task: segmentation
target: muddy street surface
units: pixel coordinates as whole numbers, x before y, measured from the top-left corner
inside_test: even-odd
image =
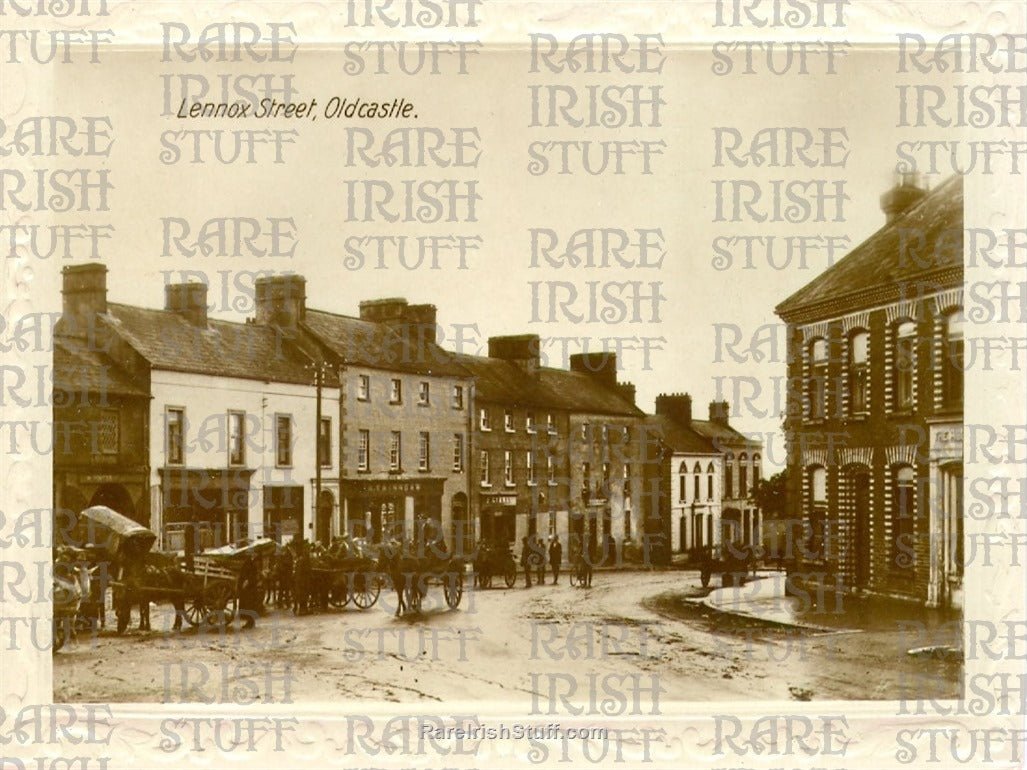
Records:
[[[297,617],[287,610],[272,609],[250,630],[241,630],[239,620],[227,627],[170,632],[174,612],[166,604],[152,607],[152,632],[131,631],[116,636],[110,611],[106,629],[93,638],[80,637],[53,656],[54,697],[57,702],[253,703],[352,700],[429,703],[456,700],[500,700],[518,714],[659,714],[673,701],[956,698],[961,663],[930,648],[959,643],[954,623],[925,631],[922,625],[875,622],[862,631],[835,620],[825,628],[798,628],[718,611],[688,599],[704,595],[695,571],[596,573],[592,588],[572,588],[567,581],[524,589],[522,574],[514,589],[465,590],[459,609],[447,609],[440,586],[431,587],[420,614],[396,618],[396,594],[383,590],[377,604],[365,611],[351,607]]]

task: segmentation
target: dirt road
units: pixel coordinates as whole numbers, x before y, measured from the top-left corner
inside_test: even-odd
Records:
[[[237,623],[224,630],[170,632],[171,607],[153,607],[153,632],[131,631],[120,638],[109,631],[70,644],[54,656],[55,701],[248,703],[359,700],[423,703],[463,700],[497,700],[521,714],[656,714],[673,701],[744,700],[898,699],[914,693],[922,697],[956,697],[959,663],[931,656],[909,656],[906,648],[926,645],[905,631],[887,626],[867,631],[796,629],[720,613],[683,598],[702,594],[696,572],[597,573],[592,589],[572,588],[566,582],[523,589],[523,576],[514,589],[466,590],[459,610],[448,610],[437,586],[426,598],[421,615],[395,618],[395,596],[385,592],[371,610],[346,609],[300,617],[274,609],[251,630],[241,631]],[[932,643],[953,643],[955,635],[943,631],[929,634]]]

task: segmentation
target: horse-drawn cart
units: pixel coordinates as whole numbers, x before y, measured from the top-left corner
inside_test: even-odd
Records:
[[[376,604],[380,594],[382,583],[375,558],[364,551],[363,547],[349,543],[345,549],[329,549],[318,555],[312,561],[312,574],[315,582],[320,582],[328,587],[327,601],[333,608],[345,608],[350,602],[361,610],[368,609]]]
[[[430,546],[419,552],[411,552],[410,544],[394,544],[383,546],[379,559],[380,570],[388,574],[398,597],[397,616],[405,609],[416,613],[421,611],[423,600],[432,585],[441,585],[445,602],[450,609],[457,609],[463,596],[466,567],[464,560]]]
[[[516,584],[518,569],[517,564],[509,545],[496,544],[487,542],[481,544],[474,560],[475,578],[479,588],[491,588],[494,578],[502,577],[507,588],[511,588]]]

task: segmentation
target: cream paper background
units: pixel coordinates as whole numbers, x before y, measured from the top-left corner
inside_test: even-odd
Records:
[[[814,255],[810,271],[715,271],[710,266],[712,234],[763,233],[765,228],[711,223],[712,188],[688,182],[713,178],[839,178],[850,182],[846,224],[770,229],[850,235],[853,248],[884,221],[875,201],[888,184],[896,139],[957,138],[931,129],[896,129],[895,82],[945,82],[934,76],[894,74],[896,33],[1024,32],[1026,11],[1015,2],[858,2],[846,9],[846,28],[714,28],[712,2],[489,2],[479,9],[480,27],[463,29],[347,28],[340,19],[339,3],[113,3],[107,17],[0,17],[5,29],[110,27],[118,45],[101,49],[102,64],[0,64],[0,116],[9,126],[28,115],[111,115],[114,126],[111,212],[61,219],[115,223],[116,239],[107,249],[111,300],[160,307],[163,270],[198,267],[186,260],[161,260],[155,222],[159,216],[276,215],[297,217],[301,244],[291,264],[217,265],[217,269],[291,269],[308,276],[311,306],[352,313],[360,299],[395,295],[438,305],[440,323],[479,322],[482,342],[491,334],[663,334],[669,342],[647,373],[629,359],[624,377],[639,383],[639,404],[648,411],[658,391],[690,389],[700,405],[714,396],[713,376],[783,374],[782,362],[755,369],[713,363],[712,322],[738,322],[747,332],[774,320],[771,308],[827,265]],[[468,77],[376,78],[366,91],[413,98],[425,126],[479,126],[482,134],[480,223],[453,223],[452,232],[480,233],[486,241],[467,272],[346,271],[338,267],[340,231],[331,215],[342,203],[329,127],[300,125],[301,143],[287,148],[287,165],[279,167],[162,166],[157,160],[159,133],[173,121],[160,118],[160,72],[205,71],[205,67],[160,62],[160,21],[185,21],[194,29],[214,21],[292,22],[301,48],[293,65],[275,65],[273,71],[294,72],[303,97],[354,91],[353,79],[330,69],[338,41],[367,38],[481,40]],[[548,765],[561,756],[554,744],[546,761],[525,741],[482,744],[471,754],[417,753],[416,735],[406,749],[368,754],[349,737],[347,715],[373,715],[380,735],[391,715],[473,714],[486,723],[525,721],[507,702],[449,703],[436,712],[423,704],[335,703],[270,707],[113,705],[109,744],[75,743],[73,727],[63,739],[32,746],[7,743],[3,753],[25,758],[67,756],[109,757],[109,768],[166,766],[457,767]],[[651,755],[653,767],[898,767],[896,730],[923,727],[1023,729],[1023,715],[942,716],[907,716],[893,703],[753,702],[662,703],[663,716],[617,718],[611,728],[658,728]],[[526,227],[549,226],[563,233],[581,226],[663,227],[669,255],[658,277],[641,271],[630,279],[664,281],[664,322],[623,331],[529,325],[527,280],[608,278],[527,270]],[[527,140],[576,137],[567,129],[528,129],[527,83],[658,82],[664,86],[663,127],[624,132],[669,143],[652,176],[530,178],[524,171]],[[845,170],[712,169],[711,126],[847,126],[853,154]],[[668,62],[661,77],[528,75],[527,35],[535,30],[565,38],[584,31],[662,34]],[[845,714],[851,740],[843,756],[713,755],[712,713],[735,714],[747,721],[774,714]],[[708,73],[713,41],[730,40],[847,40],[856,46],[832,78],[780,78],[781,88],[751,87],[740,74],[717,79]],[[174,717],[299,717],[300,725],[277,750],[268,736],[256,752],[222,751],[206,731],[201,750],[162,750],[161,720]],[[1024,425],[1025,377],[1006,358],[968,372],[965,424]],[[3,318],[60,310],[60,262],[4,257]],[[967,565],[967,619],[1024,620],[1024,570],[999,563],[989,569],[978,562]],[[9,648],[4,642],[0,685],[6,718],[0,733],[9,738],[13,715],[28,705],[51,702],[50,652]],[[1025,227],[1024,176],[968,177],[965,227]],[[0,455],[5,537],[19,511],[51,505],[49,457]],[[966,445],[966,477],[1025,477],[1022,446],[1017,463],[990,465]],[[994,662],[968,643],[966,674],[1024,671],[1024,657]],[[980,263],[967,267],[966,281],[1024,281],[1023,268],[992,268]],[[969,520],[966,533],[1024,531],[1024,519]],[[1024,337],[1024,325],[1015,319],[974,328],[968,335]],[[5,399],[2,419],[49,421],[48,405],[18,408]],[[4,547],[3,559],[48,563],[50,548]],[[4,360],[29,368],[49,364],[49,351],[4,352]],[[48,602],[3,607],[4,615],[49,616]],[[986,129],[959,138],[1024,140],[1024,131]],[[8,157],[4,164],[67,167],[66,159]],[[773,433],[779,425],[773,413],[766,419],[739,418],[745,429]],[[635,766],[640,749],[626,732],[622,766]],[[394,178],[451,176],[430,168],[401,170]],[[601,724],[601,718],[560,719],[563,726]],[[354,232],[393,232],[396,228],[359,223]],[[588,129],[581,138],[622,138],[606,130]],[[948,76],[987,85],[990,73]],[[588,758],[573,750],[564,766],[587,765]],[[266,71],[273,68],[232,63],[221,67]],[[43,222],[34,212],[19,221]]]

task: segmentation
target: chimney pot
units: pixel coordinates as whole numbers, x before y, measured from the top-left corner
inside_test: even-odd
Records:
[[[256,279],[256,323],[291,329],[295,328],[303,321],[305,313],[305,278],[299,275],[290,274],[286,275],[267,276]]]
[[[207,285],[203,283],[180,283],[165,285],[165,309],[182,315],[194,326],[206,326],[208,309],[207,300]]]

